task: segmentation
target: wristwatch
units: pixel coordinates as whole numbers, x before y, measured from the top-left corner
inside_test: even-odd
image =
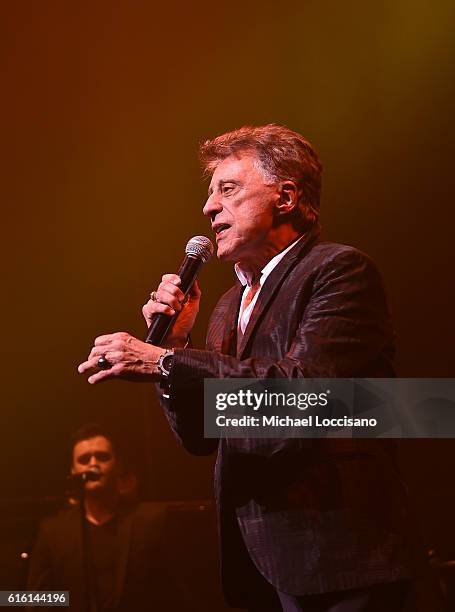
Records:
[[[164,388],[169,388],[169,379],[171,372],[174,359],[174,349],[170,349],[162,353],[159,358],[156,364],[161,376],[160,385]]]

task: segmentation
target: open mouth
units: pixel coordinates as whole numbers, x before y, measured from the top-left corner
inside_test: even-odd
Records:
[[[230,225],[226,224],[221,224],[214,226],[214,230],[216,235],[216,238],[222,237],[226,231],[230,228]]]

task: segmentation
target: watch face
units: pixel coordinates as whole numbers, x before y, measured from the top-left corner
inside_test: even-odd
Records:
[[[173,359],[173,355],[171,354],[165,356],[162,362],[162,367],[167,371],[169,371],[172,365]]]
[[[163,371],[163,373],[167,376],[169,375],[171,367],[172,367],[173,359],[173,354],[171,353],[172,354],[165,355],[162,360],[161,363],[161,367]]]

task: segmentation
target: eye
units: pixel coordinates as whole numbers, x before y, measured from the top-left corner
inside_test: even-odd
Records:
[[[91,454],[90,453],[86,453],[81,455],[77,458],[77,462],[80,464],[85,465],[89,463],[91,456]]]
[[[234,190],[235,186],[236,185],[230,184],[226,184],[221,187],[221,193],[224,195],[228,194]]]
[[[106,452],[98,451],[100,452],[95,452],[94,455],[97,460],[101,462],[106,462],[110,460],[112,458],[111,457],[110,453]]]

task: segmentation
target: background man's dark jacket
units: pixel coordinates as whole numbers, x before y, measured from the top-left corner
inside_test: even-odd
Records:
[[[395,464],[391,440],[305,440],[299,439],[267,440],[221,440],[203,439],[203,378],[386,377],[394,376],[392,360],[394,350],[393,333],[382,283],[376,268],[368,256],[351,247],[321,241],[313,234],[297,243],[284,257],[264,283],[238,351],[236,333],[242,288],[239,283],[222,296],[211,317],[205,350],[176,350],[172,374],[171,399],[163,402],[170,424],[185,447],[192,453],[208,454],[218,446],[215,486],[219,507],[223,583],[228,602],[238,605],[244,600],[246,567],[244,543],[251,559],[268,582],[283,591],[295,594],[320,593],[394,581],[409,575],[404,534],[405,506],[402,485]]]
[[[130,508],[117,516],[118,526],[116,538],[116,548],[114,594],[114,611],[119,612],[130,612],[134,610],[167,610],[178,609],[187,610],[194,609],[185,606],[182,597],[171,578],[174,568],[170,565],[169,556],[173,552],[167,550],[165,538],[166,530],[166,511],[162,504],[147,502]],[[75,612],[84,612],[84,584],[80,510],[76,507],[42,521],[32,556],[27,588],[33,590],[68,590],[70,594],[70,609]]]

